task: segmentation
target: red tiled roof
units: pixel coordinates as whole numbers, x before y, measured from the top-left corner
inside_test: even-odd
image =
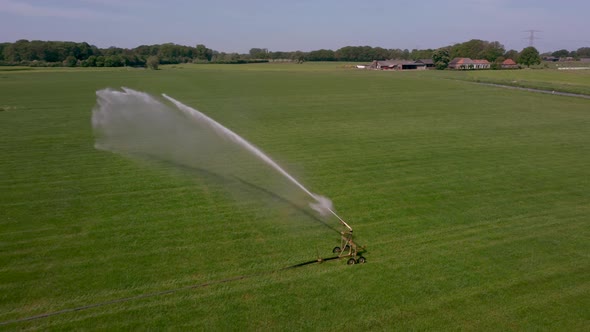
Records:
[[[473,60],[469,58],[455,58],[448,64],[455,65],[462,65],[481,64],[490,64],[487,60],[483,59],[477,59]]]
[[[503,61],[502,64],[503,65],[516,65],[516,62],[514,60],[510,59],[507,59]]]
[[[463,65],[464,64],[473,64],[473,61],[469,58],[454,58],[449,64]]]

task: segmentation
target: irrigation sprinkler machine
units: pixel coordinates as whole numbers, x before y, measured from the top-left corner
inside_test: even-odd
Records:
[[[334,247],[332,252],[338,255],[333,258],[347,258],[347,265],[353,265],[357,263],[364,264],[366,261],[365,257],[361,255],[363,254],[365,248],[357,246],[357,245],[353,240],[353,230],[350,225],[346,222],[337,214],[333,210],[329,209],[329,210],[339,221],[345,228],[344,230],[340,232],[341,237],[340,242],[340,246]]]

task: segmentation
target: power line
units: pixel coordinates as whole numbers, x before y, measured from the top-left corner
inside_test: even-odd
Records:
[[[532,30],[524,30],[524,32],[528,32],[529,33],[529,37],[523,39],[528,39],[529,43],[529,47],[533,47],[534,45],[534,41],[537,39],[542,39],[539,37],[535,36],[535,32],[543,32],[539,30],[535,30],[531,29]]]

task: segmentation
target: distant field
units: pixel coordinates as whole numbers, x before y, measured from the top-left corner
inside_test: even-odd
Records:
[[[125,330],[362,330],[586,330],[590,322],[590,104],[589,100],[495,88],[447,78],[536,81],[590,91],[589,73],[527,70],[472,72],[381,72],[348,69],[337,63],[309,64],[203,65],[165,66],[158,71],[128,69],[0,71],[0,278],[0,323],[114,300],[240,277],[236,280],[0,326],[8,330],[59,330],[82,329]],[[315,192],[331,197],[338,212],[354,227],[358,242],[367,246],[366,265],[347,266],[343,260],[285,270],[280,268],[330,255],[339,235],[271,194],[244,187],[250,198],[238,200],[218,184],[202,180],[197,172],[175,170],[165,165],[154,167],[94,149],[90,117],[97,89],[124,86],[156,94],[165,93],[206,113],[262,148]]]
[[[21,66],[0,66],[0,72],[15,71],[20,71],[33,70],[35,69],[31,67]]]
[[[562,67],[590,67],[590,62],[574,61],[563,61],[551,62],[543,61],[543,62],[540,66],[548,67],[552,69],[556,69]]]
[[[451,71],[444,71],[443,75],[447,75],[451,78],[508,85],[522,87],[539,89],[553,91],[551,90],[590,95],[590,70],[568,70],[546,69],[522,69],[520,70],[495,70]]]

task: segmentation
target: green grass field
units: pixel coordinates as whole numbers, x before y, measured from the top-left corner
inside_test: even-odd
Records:
[[[586,330],[590,324],[590,100],[496,88],[455,80],[443,80],[439,73],[381,72],[345,69],[340,64],[259,64],[167,66],[158,71],[127,69],[85,71],[53,69],[0,72],[0,322],[5,330],[60,330],[83,329],[118,330],[349,330]],[[97,89],[122,86],[156,94],[165,93],[206,113],[267,152],[313,191],[331,197],[339,213],[354,227],[358,242],[367,246],[367,264],[350,266],[340,260],[286,270],[281,268],[331,254],[331,249],[339,243],[338,235],[289,205],[252,189],[251,199],[237,199],[218,184],[161,164],[155,167],[95,149],[90,119]],[[10,322],[44,314],[212,282],[207,286],[96,307],[23,322]],[[568,83],[570,74],[550,71]],[[241,276],[245,278],[221,283],[214,282]],[[583,78],[571,84],[589,85]],[[525,78],[529,71],[512,72]]]

